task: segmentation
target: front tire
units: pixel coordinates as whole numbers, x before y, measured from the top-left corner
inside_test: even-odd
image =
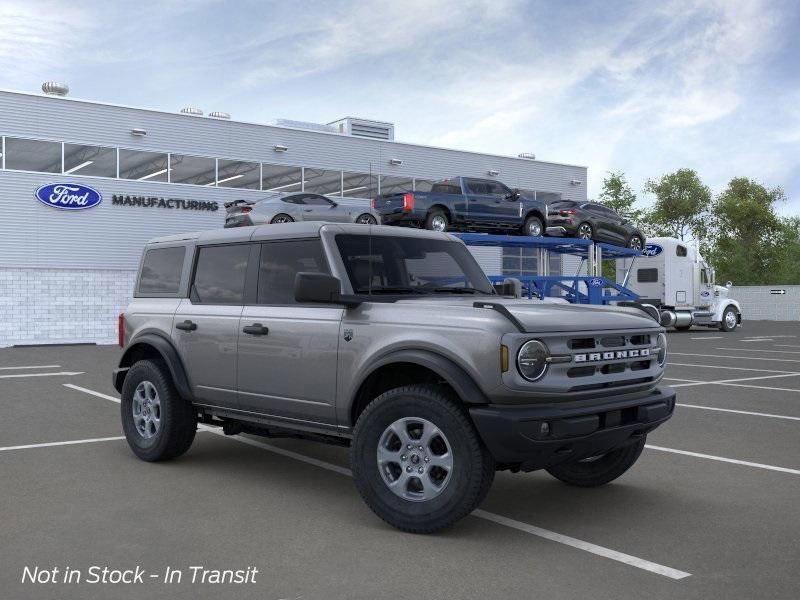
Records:
[[[730,306],[725,309],[723,315],[722,320],[720,324],[720,330],[724,332],[731,332],[735,330],[738,325],[738,318],[736,310]]]
[[[627,247],[631,249],[641,251],[644,246],[644,242],[642,238],[638,235],[634,235],[629,238],[628,242]]]
[[[125,377],[121,397],[121,417],[123,430],[128,444],[136,456],[145,461],[152,462],[173,459],[185,453],[191,447],[197,428],[196,415],[190,403],[179,396],[172,381],[168,366],[161,360],[140,360],[132,366]]]
[[[579,225],[575,236],[579,239],[584,239],[589,240],[593,239],[594,232],[591,224],[587,222],[584,222]]]
[[[599,456],[563,463],[546,469],[548,473],[565,483],[580,487],[596,487],[609,483],[623,474],[635,464],[641,454],[646,442],[646,436],[642,436],[640,440],[610,451]]]
[[[375,514],[394,527],[411,533],[430,533],[446,528],[470,513],[484,500],[494,478],[494,462],[460,403],[437,385],[412,385],[388,390],[371,402],[360,416],[355,427],[351,451],[351,462],[354,480],[363,499]]]
[[[294,220],[291,216],[284,213],[279,213],[272,218],[270,222],[271,224],[275,224],[288,223],[294,222]]]
[[[365,213],[359,216],[355,221],[355,223],[360,224],[377,225],[377,219],[373,215]]]

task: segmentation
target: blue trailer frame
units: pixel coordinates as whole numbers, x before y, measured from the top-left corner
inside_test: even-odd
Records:
[[[606,304],[623,301],[631,302],[639,300],[639,296],[628,288],[600,275],[573,276],[561,275],[520,275],[515,278],[520,280],[528,297],[562,297],[571,303],[582,304]],[[599,248],[601,258],[634,258],[641,255],[640,251],[593,241],[573,238],[513,236],[470,233],[454,234],[469,246],[486,246],[536,249],[564,254],[574,255],[591,261],[591,255]],[[509,276],[488,274],[490,281],[497,283],[504,281]]]

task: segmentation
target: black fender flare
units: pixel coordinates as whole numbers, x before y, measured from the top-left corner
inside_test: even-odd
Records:
[[[547,228],[547,220],[544,215],[544,212],[538,207],[532,207],[525,212],[522,219],[523,225],[527,219],[532,216],[539,218],[542,223],[543,228]]]
[[[437,374],[449,384],[464,403],[469,404],[488,404],[489,400],[484,393],[467,372],[450,359],[433,351],[418,349],[401,349],[383,355],[372,362],[362,371],[362,375],[352,390],[348,410],[352,410],[353,405],[357,400],[360,391],[363,385],[374,372],[384,366],[395,363],[410,363],[426,368]]]
[[[177,351],[171,341],[158,333],[147,332],[139,335],[132,339],[124,351],[119,363],[119,368],[114,370],[113,381],[115,389],[121,393],[125,375],[133,363],[133,357],[138,349],[148,346],[154,349],[161,357],[169,368],[173,383],[181,397],[190,400],[193,396],[185,368]]]

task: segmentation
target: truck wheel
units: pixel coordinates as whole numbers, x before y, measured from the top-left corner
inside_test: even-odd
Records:
[[[428,230],[443,232],[447,230],[449,223],[447,216],[441,209],[434,209],[429,212],[424,223],[424,228]]]
[[[558,479],[568,484],[581,487],[594,487],[606,484],[619,477],[634,465],[641,454],[646,442],[646,436],[643,436],[640,440],[598,456],[560,464],[547,468],[547,472]]]
[[[733,307],[729,306],[725,310],[723,314],[722,320],[720,324],[720,330],[726,332],[731,332],[735,330],[738,324],[738,320],[736,311]]]
[[[356,486],[367,505],[383,520],[396,528],[413,533],[430,533],[448,527],[474,510],[484,499],[493,481],[495,468],[493,459],[482,442],[462,406],[437,385],[412,385],[388,390],[371,402],[360,416],[356,424],[351,449],[351,465]]]
[[[522,232],[522,235],[536,237],[542,236],[544,231],[543,226],[542,220],[535,216],[529,216],[525,221]]]
[[[169,370],[162,360],[140,360],[132,366],[125,377],[121,397],[121,420],[126,439],[131,449],[140,459],[150,462],[172,459],[181,455],[189,449],[193,441],[197,427],[196,415],[190,403],[180,397],[172,382]]]

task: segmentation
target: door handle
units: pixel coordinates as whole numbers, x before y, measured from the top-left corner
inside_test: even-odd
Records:
[[[254,324],[243,327],[242,331],[247,334],[254,335],[268,335],[268,328],[259,323],[254,323]]]
[[[304,209],[304,212],[311,212],[314,210],[312,209],[308,208],[310,209]]]
[[[184,331],[193,331],[197,329],[198,325],[190,320],[186,320],[181,323],[175,325],[176,329]]]

